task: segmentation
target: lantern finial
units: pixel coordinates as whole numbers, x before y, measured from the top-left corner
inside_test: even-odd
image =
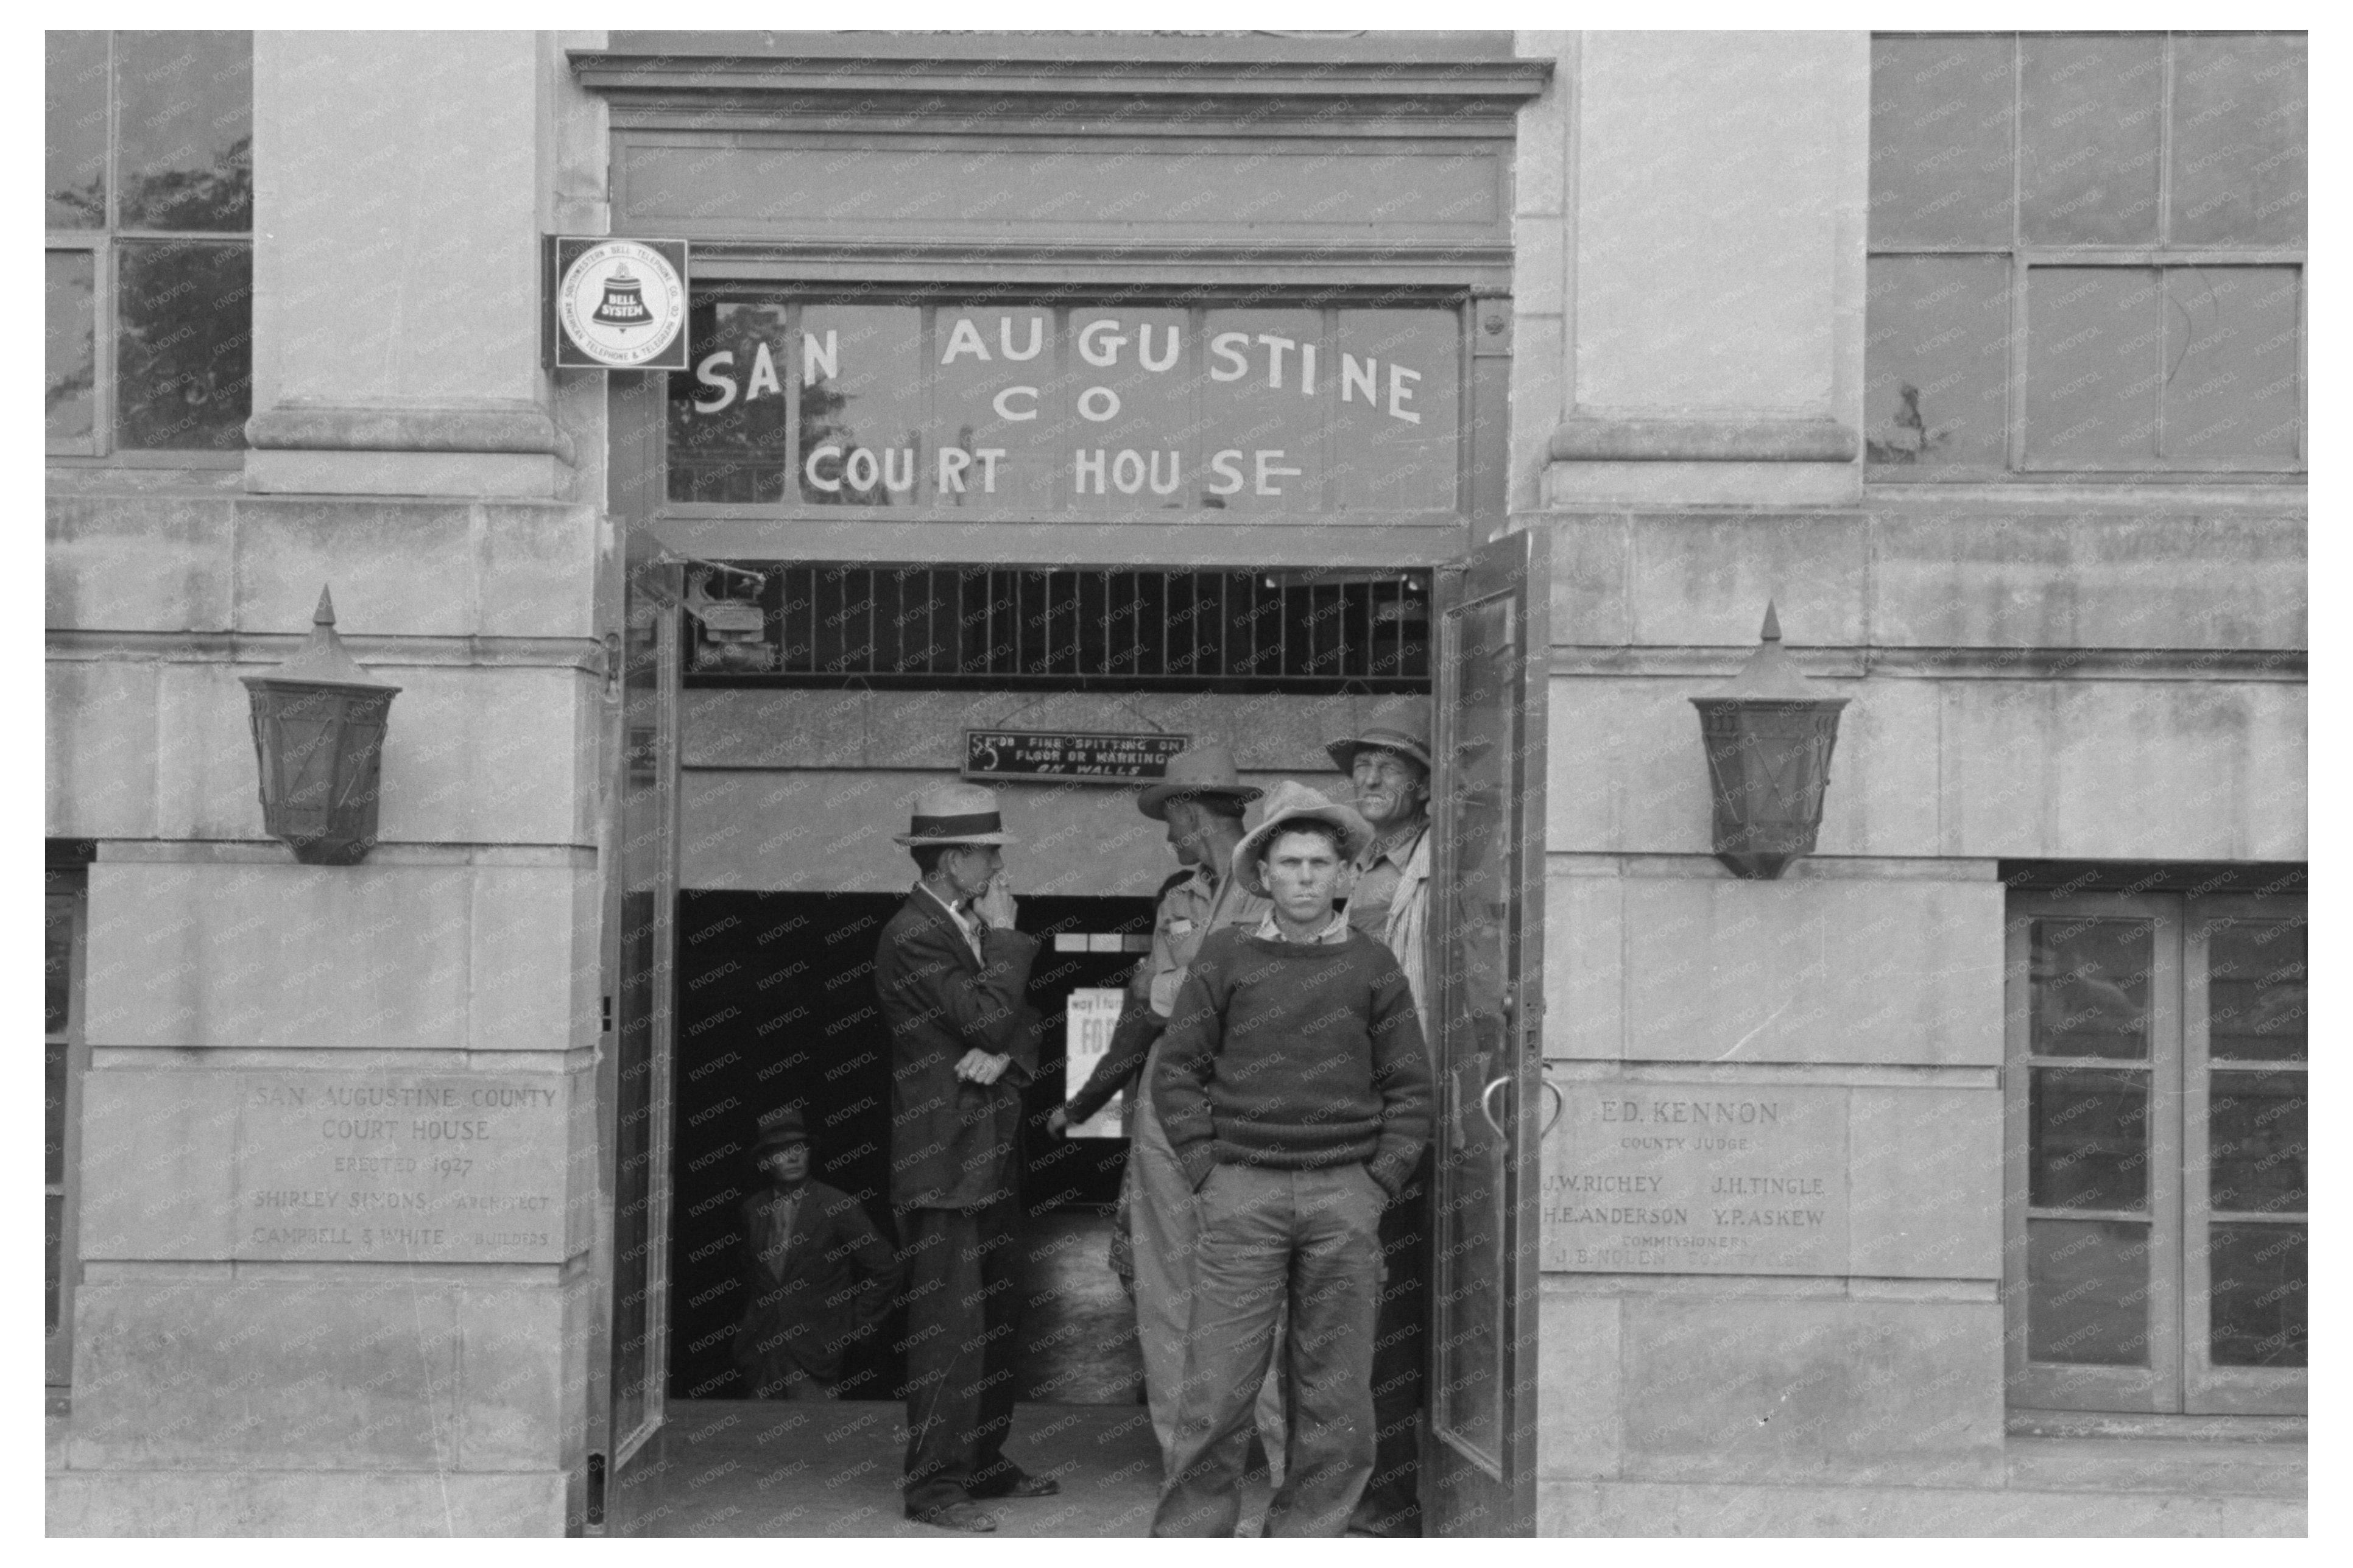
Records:
[[[322,584],[322,595],[314,613],[313,621],[314,626],[332,626],[335,623],[335,616],[328,585]]]
[[[1769,643],[1778,643],[1782,639],[1774,602],[1769,599],[1765,614],[1761,634],[1761,640]]]

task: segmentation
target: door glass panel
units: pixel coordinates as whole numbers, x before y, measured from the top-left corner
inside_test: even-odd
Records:
[[[2031,1207],[2141,1211],[2147,1204],[2148,1090],[2146,1074],[2131,1069],[2033,1068],[2029,1092],[2029,1203]]]
[[[2300,35],[2177,37],[2175,40],[2170,241],[2175,245],[2302,244],[2306,237],[2306,39]]]
[[[2010,332],[2010,264],[2004,257],[1873,257],[1868,263],[1866,375],[1870,462],[1938,468],[2000,468],[2007,460],[2007,382]]]
[[[2210,1058],[2217,1061],[2301,1060],[2306,1057],[2306,932],[2302,921],[2232,921],[2216,922],[2208,927]]]
[[[2146,1365],[2149,1343],[2149,1226],[2139,1223],[2034,1219],[2029,1221],[2029,1357],[2037,1362],[2104,1365]]]
[[[2306,1075],[2300,1068],[2265,1072],[2220,1071],[2211,1074],[2209,1101],[2210,1202],[2213,1210],[2269,1214],[2306,1211],[2307,1155]]]
[[[2159,146],[2163,38],[2158,36],[2053,37],[2029,34],[2022,38],[2020,193],[2021,229],[2026,242],[2047,244],[2121,244],[2155,242],[2158,232]]]
[[[2146,921],[2045,919],[2031,921],[2031,998],[2030,1051],[2033,1056],[2145,1059],[2148,1057],[2150,973],[2154,954],[2153,925]]]
[[[2301,1369],[2308,1363],[2306,1227],[2303,1225],[2215,1224],[2210,1227],[2210,1356],[2214,1365]]]
[[[115,35],[122,224],[131,228],[238,232],[251,227],[252,35],[248,32],[211,31],[125,32]]]
[[[1459,658],[1453,676],[1456,714],[1447,807],[1452,868],[1437,1023],[1442,1037],[1440,1237],[1436,1349],[1438,1419],[1500,1479],[1504,1435],[1506,1340],[1504,1288],[1510,1277],[1510,1142],[1491,1124],[1481,1100],[1490,1083],[1516,1070],[1504,994],[1509,982],[1516,847],[1510,770],[1516,752],[1518,659],[1513,601],[1497,598],[1461,612]],[[1501,1090],[1492,1110],[1500,1120],[1516,1112],[1513,1094]]]
[[[93,229],[104,227],[108,50],[105,32],[53,30],[47,33],[45,220],[51,229]]]

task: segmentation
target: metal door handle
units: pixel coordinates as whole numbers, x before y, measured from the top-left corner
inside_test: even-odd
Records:
[[[1510,1134],[1497,1121],[1492,1110],[1493,1099],[1497,1089],[1506,1087],[1513,1081],[1509,1077],[1499,1077],[1488,1084],[1481,1095],[1480,1105],[1482,1115],[1498,1136],[1509,1140]]]
[[[1539,1143],[1565,1112],[1565,1095],[1549,1079],[1540,1078],[1539,1082],[1541,1087],[1553,1096],[1553,1110],[1551,1116],[1545,1121],[1539,1133]]]

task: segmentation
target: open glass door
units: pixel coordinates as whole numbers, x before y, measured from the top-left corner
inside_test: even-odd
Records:
[[[1535,1533],[1537,1091],[1541,1081],[1545,739],[1548,533],[1535,530],[1504,535],[1440,574],[1437,876],[1439,1112],[1430,1426],[1436,1440],[1423,1500],[1440,1535],[1516,1536]]]
[[[670,1059],[672,1037],[674,922],[677,901],[677,723],[680,644],[678,567],[636,564],[629,573],[623,633],[620,833],[613,899],[616,934],[610,1106],[614,1114],[610,1431],[615,1471],[660,1423],[666,1367]]]
[[[682,580],[675,557],[640,521],[650,511],[659,470],[641,448],[659,433],[659,377],[615,375],[608,388],[616,438],[611,503],[623,546],[616,633],[607,637],[608,780],[600,860],[604,867],[604,1029],[598,1064],[598,1128],[606,1204],[599,1228],[597,1262],[611,1289],[588,1357],[588,1470],[584,1523],[601,1531],[621,1468],[661,1424],[667,1365],[670,1081],[673,1022]]]

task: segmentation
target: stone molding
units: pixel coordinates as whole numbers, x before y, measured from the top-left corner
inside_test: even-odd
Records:
[[[1403,35],[1297,40],[1259,35],[1172,38],[1135,34],[884,35],[813,32],[785,35],[660,33],[615,33],[607,48],[567,51],[575,79],[614,104],[616,125],[654,125],[685,115],[708,127],[711,116],[836,115],[919,121],[1038,119],[1074,132],[1090,128],[1068,121],[1110,109],[1146,118],[1183,117],[1195,133],[1217,134],[1220,117],[1245,120],[1261,132],[1282,123],[1331,133],[1335,120],[1357,116],[1451,121],[1460,135],[1464,119],[1510,120],[1521,104],[1546,89],[1555,62],[1513,56],[1510,33]]]
[[[1860,437],[1852,427],[1831,418],[1800,419],[1736,416],[1667,416],[1571,415],[1553,432],[1546,446],[1550,459],[1562,462],[1853,462],[1861,453]]]
[[[280,405],[252,414],[244,427],[251,447],[265,450],[419,452],[552,456],[569,468],[575,455],[571,438],[546,411],[532,405],[413,406],[293,403]]]

